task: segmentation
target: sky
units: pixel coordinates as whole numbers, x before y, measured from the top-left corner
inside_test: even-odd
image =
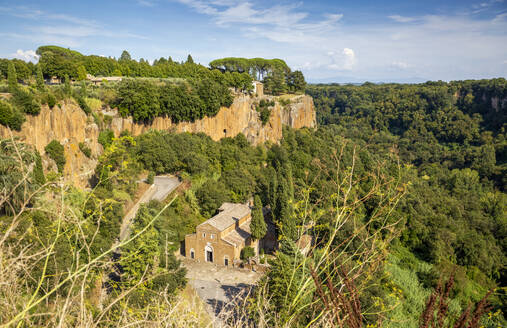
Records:
[[[0,1],[0,57],[37,61],[35,50],[42,45],[57,45],[76,50],[84,54],[118,57],[124,49],[134,58],[151,60],[170,56],[176,60],[184,60],[190,52],[195,61],[205,65],[214,59],[226,57],[256,57],[284,59],[292,69],[301,69],[309,82],[423,82],[429,80],[456,80],[507,77],[507,0],[417,0],[292,1],[266,0],[86,0]]]

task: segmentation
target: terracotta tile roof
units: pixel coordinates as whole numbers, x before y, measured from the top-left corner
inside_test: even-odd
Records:
[[[222,231],[234,224],[242,218],[250,214],[251,211],[249,206],[244,204],[228,203],[223,203],[219,209],[219,213],[213,217],[199,225],[200,226],[208,224],[220,231]]]

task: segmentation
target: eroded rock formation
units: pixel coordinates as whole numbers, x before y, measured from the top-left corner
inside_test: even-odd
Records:
[[[228,108],[222,108],[215,117],[207,117],[194,122],[183,122],[175,124],[168,118],[158,117],[150,124],[142,124],[134,123],[131,117],[127,118],[120,117],[115,110],[110,109],[102,113],[113,117],[105,128],[111,128],[117,137],[122,131],[127,130],[134,136],[144,133],[151,129],[158,130],[168,130],[178,132],[204,132],[216,141],[224,137],[233,137],[240,133],[244,134],[251,143],[256,144],[268,141],[279,142],[282,137],[282,126],[287,125],[294,128],[311,127],[316,127],[316,116],[312,97],[304,95],[290,97],[290,103],[283,106],[276,101],[269,120],[264,126],[256,109],[256,105],[260,99],[246,95],[241,95],[236,97],[233,104]],[[51,140],[56,139],[64,145],[66,161],[64,172],[65,179],[79,186],[86,186],[96,164],[96,159],[102,152],[102,147],[98,142],[99,129],[92,116],[87,116],[74,102],[68,101],[50,110],[46,105],[42,107],[40,114],[36,116],[27,115],[21,131],[12,131],[13,135],[30,144],[34,145],[40,153],[44,155],[44,148]],[[84,142],[92,151],[92,158],[87,158],[79,149],[79,142]],[[10,137],[10,132],[5,126],[0,126],[0,137],[5,138]],[[275,98],[263,97],[268,100]]]

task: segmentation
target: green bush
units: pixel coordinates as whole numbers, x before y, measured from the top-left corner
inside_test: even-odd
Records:
[[[51,109],[55,106],[57,101],[55,97],[52,93],[48,93],[47,102],[49,108]]]
[[[1,124],[15,130],[20,130],[23,123],[25,119],[23,114],[18,111],[17,109],[7,102],[0,100],[0,124]]]
[[[80,107],[87,115],[91,113],[91,110],[86,101],[84,97],[79,96],[75,98],[77,102]]]
[[[108,129],[104,130],[99,133],[98,141],[104,148],[104,149],[108,147],[112,142],[112,140],[114,137],[114,133],[112,130]]]
[[[262,124],[262,125],[266,125],[269,121],[269,119],[271,115],[271,110],[267,108],[263,108],[260,113],[260,117]]]
[[[247,260],[255,256],[255,252],[253,248],[248,246],[246,247],[245,247],[241,250],[240,257],[243,260]]]
[[[63,170],[66,160],[65,161],[64,151],[64,147],[56,140],[52,140],[45,148],[45,150],[49,157],[54,160],[60,173],[64,171]]]
[[[153,184],[154,182],[155,173],[151,171],[150,171],[147,177],[146,183],[149,184]]]
[[[93,111],[97,111],[101,109],[102,107],[102,101],[99,99],[86,97],[84,99],[89,108]]]
[[[89,158],[91,158],[91,150],[84,142],[80,142],[79,144],[79,148],[84,155]]]
[[[24,112],[32,115],[36,115],[40,112],[41,108],[40,104],[31,93],[30,91],[20,87],[14,90],[12,100],[15,105]]]

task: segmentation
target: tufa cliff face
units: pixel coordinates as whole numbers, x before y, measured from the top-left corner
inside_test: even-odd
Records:
[[[222,108],[216,116],[203,118],[194,122],[182,122],[175,124],[168,118],[158,117],[150,124],[140,124],[134,123],[131,117],[127,118],[120,117],[114,112],[109,114],[114,116],[109,128],[118,136],[122,131],[127,130],[134,136],[144,133],[151,129],[158,130],[171,130],[177,132],[188,132],[195,133],[202,132],[208,135],[215,141],[225,137],[233,137],[242,132],[252,144],[258,144],[266,141],[277,142],[282,139],[282,126],[286,125],[294,128],[311,127],[316,127],[316,115],[312,97],[304,95],[291,97],[291,103],[282,107],[277,101],[271,111],[269,122],[263,126],[260,120],[260,115],[255,108],[260,98],[255,98],[245,95],[235,97],[233,104],[227,108]],[[263,97],[263,99],[272,99],[272,97]]]
[[[66,162],[64,170],[65,181],[69,181],[79,186],[86,186],[88,178],[92,175],[97,162],[96,159],[102,152],[102,147],[98,142],[99,129],[97,125],[93,122],[93,118],[87,116],[74,102],[69,101],[61,104],[61,108],[57,106],[50,110],[45,104],[37,116],[26,115],[26,121],[23,123],[21,131],[10,131],[5,127],[0,125],[0,138],[10,138],[11,134],[18,137],[23,141],[34,146],[41,154],[46,168],[56,168],[56,166],[45,154],[44,149],[48,143],[54,139],[57,140],[64,146]],[[92,151],[92,159],[87,158],[79,149],[79,142],[84,142]]]
[[[289,105],[281,106],[277,101],[271,111],[271,115],[267,124],[263,125],[255,106],[261,98],[242,95],[235,98],[233,104],[227,108],[223,107],[215,117],[206,117],[200,120],[193,122],[172,123],[169,118],[158,117],[150,124],[142,124],[134,123],[131,117],[123,118],[118,115],[116,110],[103,111],[104,115],[113,116],[108,126],[117,136],[125,129],[135,136],[151,130],[168,130],[176,132],[190,132],[195,133],[202,132],[210,136],[214,140],[218,140],[224,137],[233,137],[240,133],[244,134],[251,143],[258,144],[266,141],[279,142],[282,137],[282,126],[286,125],[294,128],[311,127],[316,127],[316,115],[312,97],[304,95],[290,97]],[[88,178],[92,175],[97,162],[97,158],[103,151],[102,147],[98,142],[99,129],[91,116],[87,116],[72,100],[50,109],[46,106],[42,107],[40,114],[36,116],[27,115],[21,131],[10,131],[5,127],[0,125],[0,138],[9,138],[11,134],[19,137],[23,141],[35,146],[40,153],[44,155],[44,148],[54,138],[64,145],[66,161],[64,172],[65,179],[78,186],[85,187],[88,183]],[[92,151],[92,158],[87,158],[79,149],[79,142],[84,142]],[[47,167],[54,166],[47,157],[43,156]],[[272,97],[262,97],[267,100],[276,99]]]

